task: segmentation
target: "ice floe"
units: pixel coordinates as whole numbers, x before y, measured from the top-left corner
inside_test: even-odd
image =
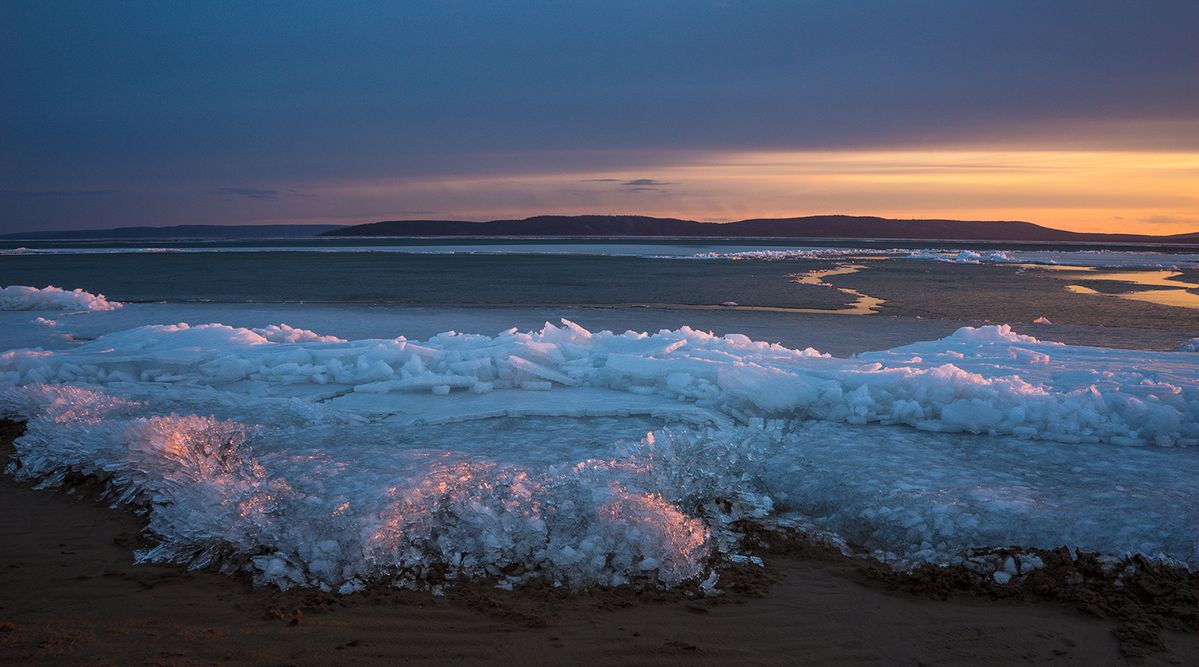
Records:
[[[1199,254],[1182,252],[1126,251],[1116,250],[1021,250],[921,248],[816,248],[786,248],[707,251],[690,255],[688,259],[720,259],[766,261],[815,260],[835,260],[851,258],[908,259],[972,265],[985,264],[1017,264],[1078,266],[1100,268],[1199,268]],[[679,255],[662,255],[667,258]]]
[[[1019,263],[1027,260],[1014,258],[1012,253],[1004,251],[977,251],[968,249],[958,251],[924,250],[915,251],[905,257],[912,259],[920,259],[949,262],[960,264],[1005,263]]]
[[[1034,250],[1015,244],[978,243],[968,249],[937,247],[918,248],[886,247],[891,241],[844,241],[842,248],[823,245],[799,246],[787,243],[705,242],[701,243],[673,242],[649,243],[613,242],[581,243],[540,239],[536,242],[447,243],[443,241],[403,239],[394,244],[356,245],[331,240],[315,244],[308,239],[303,243],[280,243],[268,245],[237,245],[219,244],[181,245],[172,247],[47,244],[43,247],[0,248],[0,255],[36,256],[41,255],[179,253],[261,253],[282,252],[423,255],[576,255],[681,259],[721,259],[767,261],[842,259],[861,257],[896,257],[966,264],[1011,263],[1137,268],[1199,268],[1199,254],[1162,247],[1155,251],[1112,249],[1080,250]]]
[[[655,334],[590,332],[567,320],[535,332],[506,331],[494,337],[447,332],[419,342],[403,338],[343,341],[289,328],[251,330],[220,325],[152,325],[114,333],[66,351],[12,350],[0,354],[0,380],[6,384],[157,382],[183,387],[239,388],[250,393],[289,391],[304,385],[319,393],[398,394],[393,403],[402,407],[410,393],[475,393],[591,387],[658,398],[702,408],[741,422],[751,417],[813,419],[853,423],[903,424],[930,431],[982,433],[1056,441],[1190,446],[1199,443],[1199,371],[1189,356],[1061,345],[1018,334],[1007,326],[965,327],[947,338],[844,359],[748,339],[738,334],[719,336],[685,327]]]
[[[262,583],[352,591],[377,578],[413,586],[436,586],[459,577],[492,576],[508,585],[532,576],[573,587],[641,582],[663,585],[711,579],[707,559],[737,549],[736,520],[795,521],[829,533],[897,565],[959,562],[971,548],[1010,545],[1051,548],[1063,544],[1111,554],[1138,553],[1199,567],[1199,371],[1192,354],[1104,349],[1044,342],[1002,326],[961,329],[949,337],[843,359],[732,335],[718,336],[684,327],[652,334],[592,332],[566,320],[529,332],[509,330],[493,336],[447,332],[419,341],[401,338],[346,341],[283,325],[251,329],[220,325],[152,325],[116,332],[66,350],[18,349],[0,353],[0,415],[27,420],[10,472],[54,488],[82,473],[105,481],[114,502],[143,505],[156,543],[139,558],[247,571]]]
[[[119,302],[107,300],[103,294],[92,294],[81,289],[65,290],[51,285],[43,288],[19,285],[11,285],[6,287],[0,287],[0,311],[29,310],[80,311],[107,311],[119,308],[123,305]]]

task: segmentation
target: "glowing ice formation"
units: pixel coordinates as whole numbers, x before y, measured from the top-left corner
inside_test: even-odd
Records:
[[[547,323],[540,332],[506,331],[494,337],[447,332],[426,340],[315,340],[312,333],[292,329],[285,339],[305,342],[277,344],[256,331],[220,325],[153,325],[111,334],[67,351],[11,350],[0,354],[0,380],[7,384],[156,382],[178,387],[225,388],[239,382],[252,393],[306,385],[348,404],[345,394],[388,395],[399,412],[408,404],[425,407],[413,392],[485,394],[498,389],[601,388],[695,406],[743,422],[749,417],[815,419],[853,423],[903,424],[930,431],[982,433],[1064,442],[1100,442],[1189,446],[1199,443],[1199,372],[1190,356],[1061,345],[1014,333],[1007,325],[963,329],[944,339],[846,359],[755,341],[736,334],[721,337],[688,328],[654,334],[590,332],[566,320],[561,327]]]
[[[218,325],[154,325],[114,333],[65,351],[11,350],[0,354],[0,414],[28,420],[28,432],[17,441],[13,474],[52,487],[79,473],[105,480],[115,501],[148,506],[149,527],[159,543],[140,558],[249,571],[259,582],[351,591],[374,579],[433,586],[459,577],[492,576],[509,583],[535,576],[573,587],[641,581],[670,585],[704,578],[708,557],[735,548],[734,519],[797,521],[836,534],[896,564],[955,562],[970,547],[1067,545],[1114,554],[1138,552],[1199,568],[1199,366],[1191,353],[1126,351],[1042,342],[1002,326],[962,329],[947,338],[846,359],[687,328],[653,334],[591,332],[567,321],[533,332],[506,331],[493,337],[446,332],[420,342],[402,338],[344,341],[281,325],[254,330]]]
[[[0,287],[0,311],[9,310],[105,311],[120,308],[122,303],[107,300],[102,294],[93,294],[80,289],[66,290],[51,285],[43,288],[19,285],[12,285],[7,287]]]

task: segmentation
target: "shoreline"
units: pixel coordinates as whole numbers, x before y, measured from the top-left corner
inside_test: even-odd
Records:
[[[113,510],[91,499],[96,489],[81,485],[76,494],[36,490],[5,475],[0,480],[0,500],[9,509],[0,520],[0,591],[0,654],[36,664],[69,660],[106,663],[206,664],[213,662],[312,664],[344,659],[491,662],[505,657],[516,664],[637,662],[641,664],[792,663],[797,661],[912,662],[1010,662],[1047,659],[1096,664],[1124,659],[1157,664],[1199,661],[1199,574],[1148,567],[1116,587],[1091,556],[1054,558],[1046,551],[1046,567],[1009,586],[983,586],[963,568],[922,568],[908,576],[794,534],[748,527],[751,550],[765,559],[765,568],[744,564],[722,572],[723,596],[689,598],[685,590],[596,589],[572,593],[532,584],[508,592],[481,581],[447,588],[443,597],[380,585],[346,597],[311,590],[252,588],[247,578],[167,566],[133,564],[132,551],[141,541],[142,522],[133,513]],[[7,462],[19,424],[0,423],[0,458]]]

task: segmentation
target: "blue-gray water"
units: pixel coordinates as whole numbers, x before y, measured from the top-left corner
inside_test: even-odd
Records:
[[[856,317],[858,328],[877,327],[893,319],[1025,324],[1044,316],[1056,324],[1090,332],[1074,341],[1169,349],[1180,338],[1199,335],[1199,311],[1066,291],[1064,282],[1047,271],[1004,265],[968,265],[897,258],[884,252],[894,248],[928,248],[928,243],[779,241],[609,240],[358,239],[314,240],[191,241],[158,243],[90,242],[8,244],[0,249],[0,285],[77,287],[125,302],[303,304],[349,304],[391,309],[409,307],[490,308],[601,308],[621,311],[660,309],[663,325],[717,320],[734,332],[741,317],[749,329],[751,313],[689,310],[685,307],[720,308],[722,303],[765,308],[839,310],[855,299],[840,289],[850,289],[886,300],[878,314]],[[680,258],[703,253],[796,248],[861,249],[876,256],[866,260],[843,257],[773,261]],[[832,267],[849,260],[865,267],[856,273],[828,277],[826,285],[797,284],[795,275]],[[1087,250],[1075,246],[955,244],[993,251],[1005,247],[1025,252]],[[1120,248],[1122,252],[1152,250],[1154,262],[1186,257],[1194,248]],[[782,333],[798,316],[776,313],[771,318]],[[646,322],[641,314],[627,319]],[[618,312],[604,319],[621,319]]]

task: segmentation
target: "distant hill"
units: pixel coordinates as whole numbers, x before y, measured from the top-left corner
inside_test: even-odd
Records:
[[[0,235],[0,239],[13,240],[123,240],[148,239],[281,238],[315,237],[341,228],[341,225],[304,225],[285,224],[277,225],[184,225],[161,227],[141,226],[94,230],[27,232]]]
[[[351,226],[331,225],[184,225],[160,227],[122,227],[114,229],[29,232],[0,235],[0,240],[105,240],[228,239],[334,237],[527,236],[564,237],[707,237],[746,238],[761,237],[911,240],[1108,243],[1156,243],[1199,244],[1199,232],[1164,236],[1129,234],[1081,233],[1055,229],[1021,221],[970,221],[931,219],[902,220],[868,216],[825,215],[787,218],[759,218],[726,223],[707,223],[682,219],[627,215],[586,215],[574,216],[544,215],[521,219],[480,222],[455,220],[415,220],[385,221]]]
[[[602,216],[598,215],[568,216],[545,215],[516,220],[497,220],[486,222],[435,220],[411,220],[378,222],[352,226],[324,233],[323,236],[471,236],[475,235],[496,236],[690,236],[719,235],[719,231],[707,230],[719,226],[686,220],[643,216]]]
[[[1169,236],[1126,234],[1081,233],[1054,229],[1022,221],[968,221],[929,219],[903,220],[864,216],[828,215],[787,218],[764,218],[725,223],[706,223],[688,220],[642,216],[600,215],[564,216],[545,215],[516,220],[496,220],[485,222],[445,220],[415,220],[387,221],[344,227],[326,232],[322,236],[601,236],[846,238],[857,239],[1112,243],[1199,243],[1199,232]]]

